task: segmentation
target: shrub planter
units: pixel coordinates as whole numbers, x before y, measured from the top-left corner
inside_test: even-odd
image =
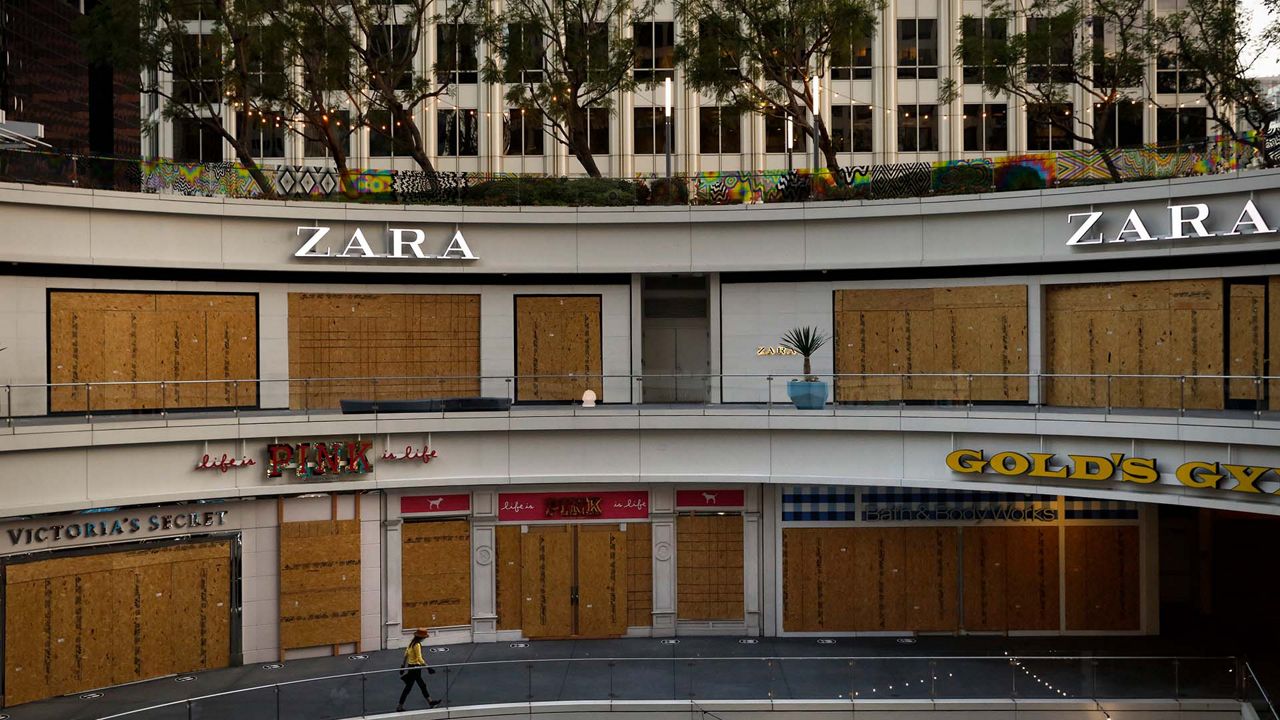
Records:
[[[821,409],[825,407],[828,391],[827,383],[823,381],[790,380],[787,386],[788,395],[797,409]]]

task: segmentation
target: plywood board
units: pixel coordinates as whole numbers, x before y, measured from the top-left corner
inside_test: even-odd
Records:
[[[1046,397],[1050,404],[1101,407],[1199,408],[1218,409],[1222,407],[1222,381],[1151,377],[1133,378],[1117,377],[1127,375],[1156,375],[1193,376],[1222,374],[1224,345],[1222,280],[1179,280],[1054,286],[1047,289],[1045,326],[1047,373],[1057,375],[1090,375],[1099,377],[1059,377],[1046,381]]]
[[[289,298],[289,377],[306,381],[291,384],[291,406],[301,409],[332,408],[342,399],[396,400],[475,396],[479,394],[480,300],[477,294],[338,294],[290,293]]]
[[[8,566],[6,574],[6,702],[13,704],[114,684],[130,682],[189,669],[224,667],[229,663],[230,548],[227,542],[210,542],[60,558]]]
[[[787,632],[803,632],[811,629],[806,619],[804,609],[805,598],[804,585],[805,579],[810,576],[807,560],[812,557],[809,536],[813,533],[811,528],[782,528],[782,600],[783,630]]]
[[[962,627],[969,631],[1006,631],[1008,627],[1006,598],[1007,590],[1006,558],[1007,554],[1007,528],[1002,526],[989,527],[967,527],[962,529],[963,559],[963,584],[964,592]]]
[[[906,597],[906,617],[904,629],[921,632],[958,631],[959,622],[957,558],[958,552],[958,529],[946,527],[901,528],[906,555],[905,579]]]
[[[147,383],[138,385],[96,386],[91,392],[82,387],[56,388],[50,397],[53,412],[219,407],[256,404],[256,385],[249,381],[236,397],[229,385],[177,384],[173,381],[201,381],[223,379],[257,379],[257,336],[256,297],[244,295],[51,291],[49,297],[50,319],[49,345],[50,383]],[[159,381],[170,383],[162,394]]]
[[[519,296],[515,298],[517,401],[579,401],[586,389],[592,389],[599,400],[604,400],[602,381],[601,297],[597,296],[575,295],[553,296]]]
[[[1268,356],[1264,367],[1266,376],[1278,378],[1269,382],[1268,395],[1270,402],[1270,408],[1274,410],[1280,409],[1280,276],[1271,276],[1268,281],[1267,299],[1268,313]]]
[[[360,529],[358,520],[343,521],[310,521],[285,523],[280,526],[280,626],[281,648],[286,649],[358,642],[360,635]]]
[[[577,634],[586,637],[605,637],[626,635],[628,622],[627,603],[627,558],[626,533],[612,525],[582,525],[575,528],[577,536],[577,583],[578,591]]]
[[[806,581],[806,621],[812,631],[851,631],[855,629],[853,595],[856,579],[854,571],[854,530],[847,528],[812,528],[814,549],[812,561],[814,565],[812,589]],[[814,603],[807,602],[810,597],[814,597]]]
[[[521,593],[522,560],[521,545],[521,528],[517,525],[501,525],[496,528],[496,540],[497,544],[495,578],[497,630],[513,630],[522,628],[521,609],[523,603]]]
[[[843,402],[907,401],[989,401],[1026,400],[1026,380],[1014,377],[968,378],[967,374],[1016,374],[1028,372],[1026,285],[951,288],[835,291],[835,360],[837,374],[884,374],[888,377],[847,377],[837,380],[836,399]],[[962,373],[967,377],[939,376],[948,373]],[[893,377],[908,373],[917,377]]]
[[[1054,631],[1060,629],[1059,602],[1059,528],[1055,526],[1047,527],[1011,526],[1005,528],[1006,538],[1006,579],[1008,630],[1033,630]]]
[[[1266,347],[1266,284],[1241,284],[1237,283],[1229,285],[1228,306],[1228,363],[1227,374],[1234,376],[1262,376]],[[1230,380],[1228,387],[1228,397],[1233,400],[1255,403],[1261,399],[1262,386],[1250,379]]]
[[[1066,527],[1067,593],[1067,630],[1138,630],[1140,625],[1139,534],[1137,526],[1106,525],[1102,526],[1070,526]]]
[[[471,556],[469,522],[465,519],[405,522],[402,527],[402,625],[407,628],[469,625],[471,621]]]
[[[627,549],[627,595],[628,625],[632,627],[648,627],[652,625],[652,604],[653,592],[652,569],[652,537],[651,526],[647,523],[633,523],[626,524]]]
[[[698,620],[742,620],[744,611],[743,544],[743,525],[741,515],[680,515],[676,521],[677,543],[677,615],[679,619]]]
[[[522,559],[522,625],[526,637],[567,637],[574,634],[574,611],[572,603],[572,588],[574,580],[573,535],[570,526],[531,526],[521,539]]]

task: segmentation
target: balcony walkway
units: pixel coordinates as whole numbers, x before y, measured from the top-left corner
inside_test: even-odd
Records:
[[[616,700],[879,699],[920,700],[969,699],[1223,699],[1240,697],[1243,665],[1228,655],[1239,648],[1225,642],[1201,643],[1170,637],[1011,638],[999,636],[922,637],[913,642],[892,638],[784,638],[682,637],[676,642],[660,639],[571,640],[487,643],[432,648],[426,659],[438,672],[425,676],[432,694],[450,707],[496,703]],[[148,720],[176,720],[187,718],[254,720],[339,718],[392,712],[402,686],[395,671],[403,654],[398,649],[357,655],[245,666],[166,678],[32,703],[0,711],[0,717],[15,720],[90,720],[118,716]],[[1264,683],[1276,681],[1274,645],[1252,660]],[[416,691],[407,704],[410,709],[426,706]],[[173,705],[134,713],[128,712],[175,701]],[[231,692],[207,699],[185,700]]]

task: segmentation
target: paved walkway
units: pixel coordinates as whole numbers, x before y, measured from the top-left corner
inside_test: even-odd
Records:
[[[901,698],[905,699],[1009,697],[1038,698],[1235,698],[1239,674],[1235,661],[1212,659],[1187,660],[1125,659],[1134,657],[1224,655],[1224,648],[1172,638],[1071,638],[927,637],[910,644],[891,638],[683,638],[675,641],[655,639],[579,640],[478,644],[433,648],[427,657],[438,672],[426,676],[432,694],[450,706],[505,702],[616,699],[742,699]],[[292,662],[280,666],[252,665],[157,680],[29,704],[0,711],[12,720],[92,720],[148,706],[247,688],[257,688],[125,716],[139,720],[254,720],[343,718],[392,711],[402,686],[395,671],[402,654],[397,650]],[[426,706],[419,694],[406,703],[412,709]]]

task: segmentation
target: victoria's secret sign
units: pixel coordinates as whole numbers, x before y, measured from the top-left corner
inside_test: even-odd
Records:
[[[499,493],[498,520],[507,521],[588,520],[593,519],[648,519],[647,491],[611,491],[596,493]]]
[[[23,546],[81,540],[110,540],[123,537],[190,530],[224,527],[229,510],[153,514],[148,516],[128,516],[99,519],[78,518],[44,525],[11,528],[4,530],[10,546]]]

